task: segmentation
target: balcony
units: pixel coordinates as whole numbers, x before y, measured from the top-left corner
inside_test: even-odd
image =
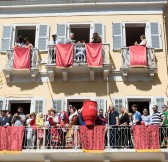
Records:
[[[156,57],[154,52],[154,48],[148,48],[148,46],[146,51],[147,53],[147,66],[130,66],[130,53],[129,48],[123,48],[121,49],[122,59],[122,65],[120,69],[123,75],[123,77],[127,78],[129,74],[130,75],[135,75],[133,74],[139,75],[137,74],[144,76],[142,75],[146,75],[150,77],[150,79],[153,79],[154,76],[157,71]]]
[[[103,155],[102,153],[98,154],[83,153],[80,135],[79,130],[81,126],[73,126],[73,134],[72,138],[73,138],[71,147],[67,147],[66,135],[68,131],[68,128],[55,128],[55,132],[62,138],[55,138],[57,137],[52,138],[53,136],[51,129],[54,128],[39,128],[33,129],[30,127],[25,128],[24,139],[22,148],[22,154],[15,155],[5,153],[6,154],[1,154],[1,161],[12,161],[14,157],[15,161],[25,161],[28,159],[33,162],[35,159],[39,159],[36,161],[44,161],[48,162],[53,161],[102,161],[108,160],[109,161],[129,161],[127,160],[134,161],[165,161],[164,156],[166,157],[168,151],[166,148],[166,144],[167,143],[163,144],[162,140],[167,138],[168,127],[161,127],[157,129],[159,130],[154,130],[152,137],[156,136],[155,131],[158,133],[157,138],[160,145],[161,150],[154,151],[153,148],[149,149],[146,149],[144,157],[144,152],[138,152],[135,146],[135,137],[133,133],[133,128],[130,126],[108,126],[107,131],[105,135]],[[41,147],[37,146],[38,142],[37,143],[37,138],[39,130],[44,132],[42,137],[41,135]],[[143,144],[147,142],[148,144],[153,142],[152,140],[157,143],[155,138],[150,138],[150,141],[146,141],[142,141],[140,145],[145,145]],[[145,132],[142,137],[139,136],[140,139],[147,137],[147,133]],[[16,138],[18,133],[16,133],[14,139],[18,140],[21,138]],[[60,143],[54,142],[53,143],[54,139],[60,141]],[[6,139],[3,137],[7,134],[3,133],[1,138]],[[148,133],[151,131],[148,129]],[[13,142],[16,143],[16,141]]]
[[[73,66],[68,68],[56,68],[56,55],[57,57],[56,51],[56,47],[51,45],[49,46],[48,57],[48,62],[46,65],[47,71],[49,76],[50,82],[59,81],[65,81],[72,80],[74,81],[79,79],[82,81],[87,81],[92,80],[90,81],[99,80],[106,80],[110,71],[110,45],[108,44],[102,44],[102,57],[103,63],[102,67],[89,67],[87,64],[86,53],[86,49],[84,44],[74,44],[74,53]]]
[[[12,49],[7,50],[6,57],[7,55],[7,60],[6,65],[4,71],[7,82],[10,82],[12,77],[19,76],[25,77],[26,76],[31,77],[31,79],[33,82],[36,81],[36,77],[39,72],[39,54],[38,49],[34,48],[32,48],[30,54],[31,54],[30,59],[30,69],[22,69],[20,70],[16,69],[13,67],[14,63],[14,50]]]

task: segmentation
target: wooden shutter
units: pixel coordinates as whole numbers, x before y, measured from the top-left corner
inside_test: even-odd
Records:
[[[34,98],[33,100],[32,98],[30,113],[35,112],[37,114],[39,112],[43,112],[41,113],[45,114],[45,110],[46,112],[45,107],[46,107],[45,100],[44,98]]]
[[[105,99],[97,98],[95,100],[97,103],[98,108],[97,106],[98,110],[103,109],[103,112],[105,115],[106,111],[106,100]]]
[[[156,22],[151,22],[150,24],[150,28],[151,42],[150,43],[151,47],[158,49],[162,49],[162,45],[161,32],[160,24]]]
[[[38,47],[39,51],[47,51],[48,40],[49,36],[49,26],[47,25],[40,25],[37,27],[38,33]]]
[[[53,108],[55,108],[56,112],[59,113],[64,110],[64,100],[62,99],[54,99],[52,100],[53,102]]]
[[[0,111],[3,110],[7,109],[6,108],[6,98],[0,98]]]
[[[67,28],[66,24],[57,24],[57,39],[61,41],[63,44],[65,42],[66,38]]]
[[[113,50],[120,50],[123,46],[123,37],[122,34],[123,36],[122,32],[123,34],[122,27],[122,23],[113,23],[112,26],[112,31],[113,45]]]
[[[1,45],[1,51],[4,52],[9,49],[11,48],[12,33],[12,26],[3,26],[2,40]]]
[[[120,110],[121,108],[126,106],[125,102],[125,98],[114,98],[113,101],[113,105],[115,106],[115,110],[120,114]]]
[[[102,43],[106,42],[104,40],[104,25],[101,23],[95,23],[94,26],[94,32],[98,33],[99,35],[102,39]]]

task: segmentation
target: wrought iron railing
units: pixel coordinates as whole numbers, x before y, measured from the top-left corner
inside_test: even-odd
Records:
[[[80,135],[80,126],[74,126],[70,128],[64,127],[65,128],[58,127],[56,128],[52,127],[44,128],[40,128],[26,127],[25,132],[23,145],[23,149],[82,149],[82,147]],[[127,149],[135,149],[134,142],[133,127],[131,126],[112,126],[112,125],[106,127],[104,142],[105,149],[113,148],[120,149],[122,148]],[[160,127],[159,130],[159,138],[160,148],[166,148],[168,145],[168,127]],[[72,131],[71,132],[70,140],[67,140],[68,131]],[[152,140],[156,140],[154,139],[149,139]]]
[[[31,58],[30,56],[30,68],[34,69],[32,68],[38,68],[39,64],[39,59],[40,61],[39,57],[39,53],[38,49],[34,48],[32,48],[30,54]],[[14,60],[14,51],[13,49],[9,49],[8,51],[7,49],[6,57],[7,55],[6,67],[4,68],[8,69],[12,69],[13,68]]]
[[[85,44],[79,43],[75,44],[74,45],[74,64],[85,64],[87,63],[86,54]],[[110,45],[108,44],[102,44],[102,54],[103,64],[109,64],[110,62]],[[57,64],[56,63],[56,47],[53,45],[49,45],[48,48],[49,48],[48,51],[48,64],[53,65]]]
[[[147,47],[147,67],[152,68],[156,68],[157,66],[156,61],[156,57],[154,52],[154,48],[151,48]],[[127,47],[123,47],[125,48],[121,48],[122,60],[122,67],[130,67],[130,57],[129,48]]]

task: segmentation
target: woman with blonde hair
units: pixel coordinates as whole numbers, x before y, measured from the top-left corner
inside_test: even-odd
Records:
[[[129,140],[128,135],[130,131],[129,132],[129,128],[128,125],[129,127],[129,122],[130,122],[127,110],[125,107],[122,107],[120,111],[121,112],[121,116],[119,120],[121,128],[121,146],[123,147],[127,147],[128,145],[128,138]]]
[[[44,126],[44,121],[42,112],[39,112],[36,117],[36,121],[37,131],[37,149],[39,149],[42,145],[43,144],[44,132],[43,128]]]

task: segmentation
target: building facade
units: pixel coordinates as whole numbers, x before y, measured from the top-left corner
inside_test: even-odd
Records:
[[[105,113],[110,105],[115,105],[116,110],[120,111],[120,107],[126,107],[129,112],[131,112],[131,104],[137,104],[141,113],[145,107],[149,110],[150,116],[152,113],[152,105],[157,104],[160,110],[162,105],[167,104],[168,86],[167,38],[168,28],[168,6],[167,1],[157,0],[144,0],[138,1],[128,0],[86,1],[82,0],[78,1],[42,1],[37,0],[33,1],[4,1],[0,2],[0,29],[1,37],[0,42],[1,46],[0,57],[0,110],[10,110],[13,114],[19,105],[23,107],[26,114],[33,112],[41,112],[46,113],[47,110],[53,107],[59,112],[68,110],[69,105],[73,105],[78,108],[82,107],[83,101],[93,99],[97,101],[99,109],[103,109]],[[136,153],[135,150],[120,150],[106,149],[105,154],[92,154],[82,153],[82,150],[54,150],[26,151],[21,155],[0,155],[0,161],[13,161],[13,156],[18,161],[87,161],[161,161],[165,161],[167,150],[162,149],[160,153],[142,153]],[[74,55],[74,62],[72,67],[66,68],[57,68],[51,54],[55,49],[47,43],[52,39],[52,34],[57,34],[58,39],[64,42],[71,32],[75,34],[75,38],[80,41],[85,40],[86,44],[91,41],[93,33],[96,32],[101,36],[103,47],[103,66],[98,68],[88,66],[84,60],[78,60]],[[13,52],[14,43],[18,34],[28,38],[34,47],[31,54],[31,66],[30,70],[17,70],[13,68],[14,57]],[[133,45],[135,41],[139,41],[139,38],[143,33],[146,37],[147,43],[148,65],[145,67],[134,67],[130,66],[130,59],[129,46]]]

